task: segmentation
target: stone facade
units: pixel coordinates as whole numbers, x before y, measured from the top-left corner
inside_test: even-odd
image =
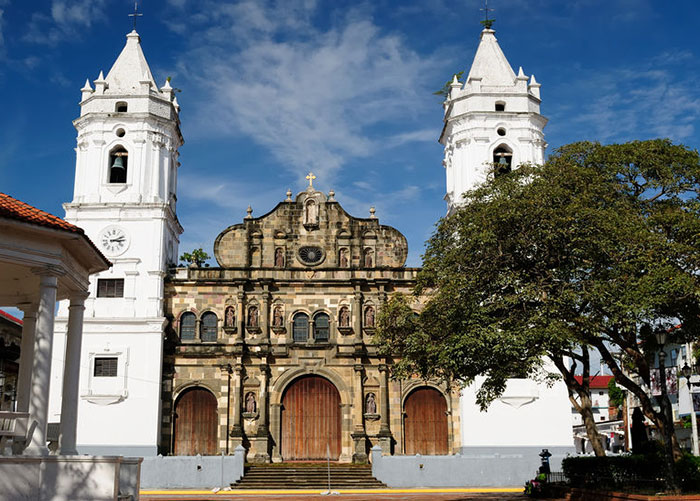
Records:
[[[248,461],[281,461],[282,403],[286,388],[305,375],[318,375],[333,383],[340,396],[341,416],[340,461],[366,462],[370,448],[378,444],[387,455],[403,453],[403,402],[412,390],[428,384],[421,381],[393,381],[390,376],[392,359],[379,356],[373,340],[376,312],[394,291],[409,294],[415,284],[417,269],[403,267],[407,254],[407,239],[396,229],[379,224],[378,218],[359,219],[348,215],[336,201],[311,187],[292,200],[290,196],[267,214],[255,219],[249,214],[242,223],[226,228],[216,239],[214,252],[220,268],[181,268],[165,282],[166,313],[171,319],[165,350],[162,441],[163,452],[173,452],[173,421],[176,402],[183,391],[194,386],[208,389],[218,400],[218,451],[230,454],[239,443],[248,449]],[[448,442],[450,451],[459,450],[459,393],[433,384],[446,398],[448,421]],[[208,311],[217,314],[216,339],[203,340],[202,318]],[[182,315],[196,316],[195,335],[182,339]],[[295,333],[295,317],[301,315],[308,319],[307,338]]]

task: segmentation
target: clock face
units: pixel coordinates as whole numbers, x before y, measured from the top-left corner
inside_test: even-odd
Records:
[[[104,229],[103,229],[99,236],[99,242],[102,248],[107,254],[115,256],[121,254],[127,249],[129,242],[128,236],[122,228],[115,226],[110,226]]]

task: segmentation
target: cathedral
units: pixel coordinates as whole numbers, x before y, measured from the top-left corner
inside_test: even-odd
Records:
[[[373,340],[378,312],[393,293],[411,293],[419,269],[405,267],[409,244],[400,230],[381,224],[372,209],[368,218],[346,213],[333,191],[323,193],[315,188],[311,172],[304,192],[291,193],[260,217],[247,216],[221,231],[214,243],[215,267],[176,268],[181,227],[177,215],[178,148],[183,144],[179,120],[179,105],[168,80],[158,87],[147,62],[135,30],[109,72],[81,89],[80,115],[74,122],[77,132],[74,200],[65,204],[66,220],[83,228],[113,264],[110,269],[93,276],[85,309],[77,441],[80,453],[141,456],[229,454],[242,444],[251,463],[327,459],[343,462],[367,462],[371,447],[379,446],[385,455],[431,455],[478,454],[498,447],[504,454],[536,456],[540,449],[569,450],[572,444],[570,407],[563,382],[550,386],[516,378],[485,413],[474,402],[476,387],[454,388],[437,381],[391,378],[392,358],[380,355]],[[465,83],[454,79],[444,102],[444,126],[438,138],[443,145],[448,212],[459,204],[463,193],[492,174],[494,162],[502,173],[525,163],[543,163],[545,146],[543,131],[547,121],[540,113],[540,85],[521,69],[515,74],[490,28],[485,28]],[[68,304],[61,304],[57,319],[49,422],[60,417],[60,390]]]

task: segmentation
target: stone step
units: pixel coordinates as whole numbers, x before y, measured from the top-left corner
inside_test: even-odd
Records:
[[[238,489],[328,489],[328,465],[320,463],[301,464],[265,465],[247,465],[242,479],[231,486]],[[386,485],[374,478],[371,473],[371,465],[362,465],[335,464],[330,466],[331,488],[386,488]]]

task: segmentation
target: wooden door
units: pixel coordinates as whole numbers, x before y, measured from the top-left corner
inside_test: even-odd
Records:
[[[340,397],[338,391],[334,385],[324,378],[313,376],[299,378],[286,390],[282,400],[282,427],[281,448],[283,460],[318,460],[327,458],[327,447],[330,447],[330,460],[338,460],[341,449],[341,418]]]
[[[447,407],[445,398],[440,392],[432,388],[420,388],[411,393],[407,398],[404,405],[404,440],[405,454],[410,455],[420,454],[425,455],[448,454],[448,436]]]
[[[199,388],[194,388],[185,391],[179,398],[175,406],[174,439],[174,454],[192,456],[197,454],[206,455],[217,455],[217,437],[218,415],[216,398],[207,390]]]

